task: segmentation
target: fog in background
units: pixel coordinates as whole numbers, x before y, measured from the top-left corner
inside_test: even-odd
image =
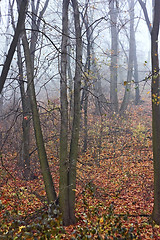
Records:
[[[35,83],[38,100],[43,100],[57,98],[59,97],[59,86],[60,76],[59,72],[60,66],[61,29],[61,23],[62,19],[61,15],[62,9],[62,1],[56,1],[50,0],[41,25],[41,31],[45,34],[40,33],[37,48],[35,63]],[[93,0],[89,2],[89,21],[94,29],[93,35],[95,40],[94,43],[94,47],[98,69],[102,77],[103,92],[108,98],[109,90],[109,85],[110,77],[109,72],[111,49],[111,35],[109,15],[108,1]],[[135,11],[136,45],[137,47],[137,56],[139,71],[139,82],[150,74],[150,36],[140,4],[136,0]],[[127,69],[127,60],[124,51],[125,50],[128,55],[129,43],[127,36],[130,22],[129,19],[130,10],[127,1],[118,1],[119,9],[118,23],[119,33],[119,38],[124,49],[119,44],[118,73],[118,81],[119,85],[123,90],[123,82],[126,81]],[[1,37],[0,42],[0,54],[1,58],[0,63],[1,69],[14,33],[12,25],[13,19],[16,25],[17,15],[16,3],[13,4],[13,11],[12,13],[9,7],[12,1],[1,0],[0,5],[1,16],[0,27],[0,33]],[[17,80],[18,75],[16,53],[15,54],[5,87],[3,92],[4,100],[10,102],[12,98],[20,99],[19,90]],[[74,66],[75,43],[73,27],[73,21],[72,12],[70,12],[71,23],[70,21],[71,48],[73,60],[73,64]],[[85,46],[86,42],[85,29],[82,24],[82,30],[84,45],[83,63],[85,64],[86,59]],[[152,23],[152,5],[151,1],[147,0],[147,8],[150,20]],[[29,37],[30,31],[30,7],[29,7],[26,19],[28,28],[27,33]],[[79,1],[81,11],[84,12],[85,1]],[[145,86],[148,92],[150,85],[150,80]],[[142,90],[145,83],[143,81],[139,86]],[[42,9],[44,1],[39,1]],[[99,19],[104,18],[103,21]],[[11,14],[13,18],[11,20]]]

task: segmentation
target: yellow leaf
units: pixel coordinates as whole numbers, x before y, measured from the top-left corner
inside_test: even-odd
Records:
[[[158,225],[153,226],[156,228],[159,228],[160,226]]]
[[[20,226],[19,229],[18,233],[20,233],[23,228],[25,228],[25,226]]]
[[[128,85],[127,84],[127,81],[124,81],[124,86]]]
[[[77,190],[75,189],[73,189],[71,190],[77,192]]]
[[[103,217],[100,218],[100,223],[102,224],[104,221]]]

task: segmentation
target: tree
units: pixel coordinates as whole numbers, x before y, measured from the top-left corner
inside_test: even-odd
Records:
[[[121,105],[120,112],[123,113],[127,108],[129,102],[131,87],[132,78],[133,74],[133,70],[134,54],[134,35],[133,37],[134,29],[134,0],[128,0],[128,2],[130,10],[130,29],[129,46],[129,55],[128,64],[127,81],[125,83],[125,92],[122,104]]]
[[[19,78],[18,80],[20,89],[22,104],[23,113],[22,124],[22,145],[21,149],[19,165],[22,167],[23,171],[23,175],[26,180],[30,178],[31,177],[30,158],[29,152],[30,134],[30,105],[28,93],[28,89],[25,93],[25,88],[23,78],[24,78],[23,69],[23,65],[21,48],[20,39],[17,44],[17,61],[19,73]]]
[[[33,55],[31,51],[35,51],[36,44],[32,49],[30,51],[29,44],[27,38],[27,36],[25,30],[24,31],[22,38],[22,42],[24,51],[26,67],[27,77],[28,85],[27,83],[29,97],[30,101],[32,114],[34,130],[38,152],[40,163],[42,173],[44,181],[48,202],[51,203],[56,201],[57,197],[54,186],[47,158],[42,132],[40,120],[37,105],[35,89],[34,82],[34,53]]]
[[[18,39],[17,46],[17,62],[19,74],[18,75],[18,80],[20,91],[22,103],[23,116],[22,119],[22,140],[21,145],[19,162],[19,166],[22,167],[22,176],[27,180],[31,177],[30,158],[29,152],[30,132],[30,106],[28,94],[28,91],[25,92],[24,76],[23,69],[23,64],[21,47],[21,43],[20,39]],[[13,13],[13,4],[9,3],[9,11],[11,12],[12,26],[15,32],[15,27]],[[17,1],[17,5],[19,9],[20,7],[20,2]]]
[[[150,33],[151,33],[152,29],[152,26],[150,22],[147,10],[146,6],[146,2],[141,1],[143,0],[138,0],[139,4],[140,4],[143,11],[147,26]]]
[[[69,0],[63,0],[62,23],[62,35],[61,58],[61,80],[60,84],[61,90],[61,122],[60,145],[60,171],[59,192],[59,196],[60,208],[62,213],[64,225],[68,225],[76,223],[75,212],[75,200],[76,178],[76,165],[78,154],[78,145],[80,125],[80,95],[81,85],[82,63],[82,41],[81,36],[80,17],[77,0],[72,0],[72,4],[74,15],[75,36],[76,40],[76,54],[75,65],[74,88],[74,107],[73,118],[71,140],[70,145],[70,149],[68,152],[68,110],[67,87],[67,54],[68,32],[68,16]]]
[[[82,17],[85,27],[86,31],[87,47],[87,51],[86,62],[84,67],[84,71],[86,75],[85,77],[84,75],[84,84],[82,96],[81,105],[83,107],[84,113],[84,140],[83,151],[85,152],[87,149],[88,131],[88,102],[89,96],[88,87],[91,70],[91,51],[93,42],[92,39],[93,38],[92,36],[93,32],[91,27],[89,26],[88,11],[88,1],[85,5],[85,9],[86,8],[84,16],[81,13]]]
[[[81,87],[82,67],[82,38],[81,34],[80,17],[78,5],[78,1],[76,0],[72,0],[73,9],[74,13],[74,21],[76,40],[76,64],[75,68],[74,85],[74,110],[73,121],[72,132],[70,148],[69,159],[69,208],[70,222],[72,222],[72,224],[76,222],[75,215],[75,199],[76,179],[76,168],[78,153],[78,146],[80,127],[80,97]]]
[[[47,196],[49,204],[50,203],[52,203],[56,201],[57,197],[54,186],[48,163],[47,156],[45,149],[43,137],[42,132],[39,115],[37,106],[35,90],[34,83],[34,74],[31,56],[29,46],[26,35],[25,31],[22,39],[24,51],[26,67],[28,86],[28,90],[31,107],[33,122],[34,129],[36,141],[38,152],[41,169],[45,186]]]
[[[21,52],[21,48],[20,41],[18,41],[17,46],[17,56],[19,72],[19,83],[22,102],[23,115],[22,124],[23,134],[22,141],[22,145],[20,157],[20,164],[22,164],[23,169],[24,173],[24,177],[27,179],[31,177],[30,164],[29,146],[30,138],[30,116],[31,110],[30,101],[28,93],[28,87],[25,92],[25,85],[23,79],[24,76],[23,71],[23,66]],[[30,50],[33,69],[34,69],[35,55],[36,50],[37,40],[39,33],[38,33],[40,26],[41,20],[46,9],[48,5],[49,0],[45,0],[44,6],[40,12],[41,13],[38,13],[39,9],[39,1],[35,6],[35,1],[31,1],[32,13],[32,17],[31,22],[32,20],[31,29],[32,27],[31,36]],[[17,4],[20,8],[19,3],[21,3],[17,0]],[[14,22],[13,20],[12,18],[12,22]]]
[[[28,2],[28,0],[25,0],[21,1],[19,14],[18,19],[17,25],[15,31],[14,36],[9,49],[7,55],[6,59],[3,66],[0,78],[0,93],[1,93],[8,74],[13,57],[14,54],[16,49],[17,43],[19,39],[25,19],[25,15]]]
[[[118,33],[117,24],[118,10],[117,1],[111,0],[113,1],[109,1],[110,16],[111,28],[111,57],[110,76],[110,97],[111,107],[113,111],[117,112],[118,110],[118,105],[117,86],[117,68],[118,50]]]
[[[59,174],[60,172],[59,189],[59,199],[60,207],[63,217],[63,221],[65,225],[69,224],[70,222],[69,209],[69,198],[68,193],[69,195],[68,182],[68,171],[69,167],[68,156],[68,111],[67,90],[67,54],[68,32],[68,16],[69,0],[64,0],[63,2],[62,17],[62,33],[61,54],[61,73],[60,88],[61,110],[61,121],[60,142],[60,169]]]
[[[160,143],[160,129],[159,125],[160,113],[160,106],[159,102],[160,94],[160,84],[159,67],[158,46],[159,27],[160,21],[160,14],[159,16],[160,8],[160,1],[158,0],[152,1],[154,15],[153,16],[153,28],[151,25],[146,7],[146,5],[142,0],[138,0],[143,10],[146,21],[148,28],[149,31],[151,35],[151,50],[152,72],[152,84],[151,88],[152,98],[152,140],[153,150],[154,172],[154,205],[152,215],[153,220],[158,224],[160,225]]]
[[[139,85],[138,73],[138,69],[137,54],[136,40],[135,37],[135,30],[133,33],[133,45],[134,43],[133,47],[134,47],[133,53],[134,57],[133,56],[134,60],[134,73],[135,89],[135,104],[138,105],[140,101]]]
[[[24,17],[27,5],[27,2],[23,1],[19,1],[17,0],[18,11],[19,15],[18,21],[13,40],[10,47],[5,63],[7,64],[3,67],[0,79],[0,91],[2,91],[10,66],[13,56],[14,52],[19,40],[20,34],[23,30],[23,34],[21,35],[25,58],[27,77],[27,84],[29,97],[31,106],[33,122],[38,152],[41,168],[47,195],[48,201],[50,203],[54,202],[57,198],[53,183],[52,177],[50,171],[47,159],[42,132],[41,128],[39,115],[37,106],[35,90],[34,83],[34,72],[33,63],[26,34],[25,27],[25,22],[24,24],[25,17]],[[23,12],[23,17],[22,15]],[[20,21],[23,20],[22,22]]]
[[[153,23],[153,27],[151,33],[151,47],[152,69],[152,125],[153,145],[153,149],[154,171],[154,206],[152,215],[153,219],[156,223],[160,225],[160,126],[159,122],[160,118],[160,106],[159,102],[160,94],[160,83],[159,68],[158,47],[158,37],[159,33],[160,15],[159,16],[160,9],[160,2],[159,0],[155,0],[154,11]]]

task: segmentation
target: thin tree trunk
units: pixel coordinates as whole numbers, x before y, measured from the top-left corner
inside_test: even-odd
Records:
[[[35,92],[34,81],[34,77],[33,68],[30,51],[28,41],[25,33],[24,32],[22,41],[24,50],[26,66],[28,85],[28,90],[30,101],[32,113],[33,123],[36,141],[38,152],[41,168],[45,186],[47,196],[49,204],[50,203],[55,202],[57,198],[52,178],[50,171],[46,153],[44,143],[41,127],[39,115],[37,105]]]
[[[3,112],[3,102],[4,96],[3,98],[3,93],[1,93],[0,96],[0,118],[2,118]]]
[[[159,68],[158,47],[158,37],[159,33],[160,15],[159,16],[160,9],[160,2],[159,0],[155,0],[154,15],[153,24],[153,28],[151,34],[151,47],[152,69],[152,127],[153,145],[153,149],[154,171],[154,206],[152,215],[153,219],[156,223],[160,225],[160,123],[159,125],[160,119],[160,105],[159,101],[160,95],[160,83]]]
[[[101,78],[100,74],[95,61],[95,55],[94,48],[92,48],[92,52],[91,53],[92,57],[91,72],[92,70],[94,77],[93,75],[94,79],[93,84],[93,88],[95,99],[95,113],[98,114],[102,115],[103,111],[108,111],[109,107],[109,104],[102,91]]]
[[[74,81],[74,110],[72,132],[69,156],[69,162],[68,159],[68,151],[67,147],[68,141],[68,113],[67,90],[67,54],[68,32],[68,14],[69,0],[63,0],[63,10],[62,19],[63,17],[62,26],[62,36],[61,59],[61,79],[60,83],[61,91],[61,122],[60,145],[60,186],[59,191],[60,208],[62,213],[63,221],[64,225],[68,225],[76,223],[75,212],[75,200],[76,178],[76,165],[78,154],[78,146],[80,123],[80,94],[81,84],[82,62],[82,47],[81,32],[79,14],[78,8],[78,4],[76,0],[72,0],[72,2],[74,13],[74,17],[76,37],[76,65]]]
[[[133,40],[134,24],[134,0],[128,0],[130,9],[130,33],[129,54],[128,69],[127,80],[126,84],[124,97],[121,105],[120,112],[122,115],[127,109],[127,107],[129,103],[131,90],[131,85],[133,73],[133,69],[134,53],[134,44]]]
[[[143,2],[143,0],[138,0],[139,4],[140,4],[143,11],[147,26],[150,33],[151,33],[152,29],[152,26],[150,21],[149,18],[146,6],[146,3]],[[153,4],[153,1],[152,2]]]
[[[34,70],[34,67],[35,53],[36,49],[37,41],[39,33],[38,31],[39,31],[40,26],[42,18],[47,8],[49,1],[50,0],[45,0],[43,8],[40,12],[38,16],[39,5],[40,1],[31,0],[33,1],[31,1],[32,11],[32,28],[31,37],[30,50],[31,56],[33,67]],[[36,5],[35,6],[35,1],[38,4]]]
[[[84,100],[83,98],[84,104],[83,106],[84,110],[84,140],[83,151],[85,152],[87,150],[88,132],[88,102],[89,98],[88,85],[88,81],[87,77],[85,77],[84,84]],[[88,19],[88,16],[86,12],[86,16],[83,19],[85,26],[86,30],[87,44],[87,58],[84,71],[87,72],[87,73],[88,78],[90,74],[91,62],[91,38],[92,34],[90,30]]]
[[[67,61],[67,68],[68,72],[69,86],[69,111],[70,117],[69,117],[71,121],[73,114],[73,80],[71,68],[71,56],[70,58],[71,53],[70,38],[68,38],[68,46],[67,50],[68,48]]]
[[[111,30],[111,58],[110,75],[110,97],[111,107],[113,111],[117,112],[118,110],[118,104],[117,87],[117,67],[118,49],[118,37],[117,24],[118,10],[116,6],[115,7],[116,1],[110,1],[109,6],[110,12]]]
[[[61,71],[60,88],[61,110],[61,122],[60,143],[60,167],[59,174],[60,172],[59,189],[59,198],[60,208],[62,213],[63,221],[64,225],[69,225],[70,223],[69,207],[69,203],[68,174],[69,167],[68,158],[68,147],[67,149],[68,141],[68,112],[67,91],[67,54],[68,32],[68,14],[69,0],[63,0],[62,22],[62,35],[61,56]]]
[[[20,35],[22,31],[22,26],[24,25],[26,8],[27,8],[28,0],[23,0],[21,3],[20,8],[18,20],[17,25],[16,27],[14,36],[11,44],[5,61],[3,67],[0,78],[0,93],[1,93],[8,74],[13,57],[13,56],[15,52],[18,40]]]
[[[139,86],[138,71],[137,55],[136,48],[136,42],[134,45],[134,73],[135,87],[135,104],[138,105],[140,101],[140,97]]]
[[[139,85],[138,73],[138,69],[137,56],[137,51],[136,42],[135,33],[135,29],[133,32],[133,53],[134,57],[133,55],[134,67],[134,73],[135,89],[135,104],[138,105],[140,101]],[[133,20],[134,22],[134,17]],[[134,23],[133,24],[134,26]]]
[[[78,154],[78,145],[80,126],[80,97],[81,85],[82,65],[82,43],[81,32],[80,21],[80,17],[77,0],[72,0],[73,7],[74,13],[75,30],[76,34],[76,65],[74,81],[74,114],[72,131],[72,135],[70,148],[69,161],[69,209],[70,223],[74,224],[76,222],[75,215],[75,199],[76,179],[76,166]]]
[[[20,164],[23,168],[24,173],[23,171],[24,178],[29,179],[30,175],[30,163],[29,148],[29,144],[30,126],[30,104],[28,95],[27,91],[25,94],[25,91],[23,77],[23,67],[21,53],[20,41],[19,39],[17,46],[17,56],[18,62],[17,60],[19,71],[19,83],[21,96],[22,102],[23,115],[22,124],[23,135],[22,136],[22,144],[20,156]]]
[[[21,157],[24,162],[24,174],[27,179],[29,177],[30,169],[29,149],[29,142],[30,122],[30,103],[29,101],[28,90],[25,94],[23,78],[23,73],[20,48],[20,44],[19,41],[17,45],[18,51],[18,65],[20,73],[19,76],[19,80],[21,96],[22,100],[23,116],[22,124],[23,132]],[[48,5],[49,0],[45,0],[44,6],[40,13],[38,17],[37,18],[39,7],[39,0],[35,8],[35,4],[34,0],[31,2],[32,8],[32,27],[31,38],[30,51],[32,63],[32,69],[34,69],[34,65],[35,53],[38,35],[38,31],[40,26],[41,19]],[[21,0],[17,0],[18,11],[19,10],[20,12],[20,4]]]

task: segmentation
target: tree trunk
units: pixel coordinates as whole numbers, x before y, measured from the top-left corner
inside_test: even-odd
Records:
[[[134,37],[134,72],[135,88],[135,105],[138,105],[140,101],[139,85],[138,73],[138,69],[137,56],[136,45],[135,36]],[[135,31],[134,34],[135,35]]]
[[[60,209],[62,213],[63,221],[64,225],[68,225],[72,222],[70,222],[69,207],[69,193],[68,184],[69,186],[68,179],[69,164],[68,161],[68,147],[67,149],[68,141],[68,112],[67,91],[67,55],[68,33],[68,14],[69,0],[63,0],[62,21],[62,35],[61,56],[61,71],[60,88],[61,110],[61,121],[60,142],[60,167],[59,174],[60,172],[59,189],[59,197]]]
[[[79,138],[80,122],[80,97],[81,85],[82,65],[82,40],[81,35],[80,18],[79,13],[78,4],[77,0],[72,0],[73,8],[74,12],[75,34],[76,32],[76,65],[74,81],[74,114],[72,131],[72,135],[70,148],[69,161],[69,209],[70,223],[74,224],[76,222],[75,215],[75,199],[76,179],[76,166],[78,154],[78,142]]]
[[[138,73],[138,69],[137,56],[137,51],[136,42],[135,33],[135,29],[132,34],[133,34],[133,53],[134,57],[133,55],[134,66],[133,64],[134,68],[134,73],[135,89],[135,105],[138,105],[140,101],[139,85]],[[133,26],[134,24],[134,17],[133,19]]]
[[[67,59],[67,65],[69,85],[69,116],[70,122],[73,116],[73,80],[71,66],[71,51],[70,38],[68,38],[68,46],[67,50],[68,48]]]
[[[93,74],[94,81],[93,82],[93,88],[95,99],[95,113],[98,114],[102,115],[103,112],[108,110],[109,108],[109,104],[102,91],[101,78],[100,74],[95,61],[95,56],[94,47],[92,47],[92,53],[91,51],[92,59],[91,70]]]
[[[34,68],[35,55],[36,49],[37,41],[39,33],[38,31],[39,31],[40,26],[42,18],[47,8],[49,1],[50,0],[45,0],[44,5],[42,9],[38,15],[39,7],[39,5],[40,1],[31,0],[33,1],[31,1],[32,11],[32,24],[31,39],[30,48],[31,58],[33,66],[33,70]],[[36,5],[35,3],[36,1]]]
[[[153,23],[153,28],[151,34],[151,47],[152,69],[152,127],[153,145],[153,149],[154,171],[154,206],[152,215],[153,219],[156,223],[160,225],[160,123],[159,125],[160,117],[160,105],[159,101],[160,95],[160,82],[159,69],[158,48],[158,38],[159,32],[160,14],[159,16],[160,8],[160,2],[159,0],[155,0],[154,14]]]
[[[125,87],[125,92],[123,100],[121,105],[120,112],[122,115],[127,109],[127,107],[129,103],[131,90],[131,85],[133,73],[133,69],[134,53],[134,43],[133,39],[134,25],[134,0],[128,0],[129,4],[130,12],[130,29],[129,52],[128,70],[126,86]]]
[[[18,40],[22,30],[22,26],[24,25],[25,18],[25,14],[28,2],[28,0],[23,0],[21,3],[20,8],[18,20],[17,25],[16,27],[14,36],[9,49],[6,59],[3,66],[0,78],[0,93],[1,93],[5,83],[8,72],[10,68],[11,63],[13,58],[13,56],[15,52]]]
[[[88,103],[89,95],[88,88],[88,84],[90,80],[90,76],[91,60],[91,43],[92,33],[89,26],[88,15],[86,11],[85,16],[84,18],[83,16],[83,20],[85,25],[86,30],[87,46],[87,57],[84,71],[87,73],[87,77],[85,77],[84,82],[84,90],[83,88],[84,93],[83,100],[84,118],[84,140],[83,151],[85,152],[87,150],[88,132]],[[86,9],[88,8],[86,5]]]
[[[118,10],[116,6],[115,7],[116,1],[110,1],[109,4],[110,13],[111,29],[111,57],[110,76],[110,97],[111,107],[113,111],[117,112],[118,110],[118,104],[117,87],[117,67],[118,49],[118,37],[117,24]]]
[[[30,175],[30,163],[29,148],[30,124],[30,104],[28,94],[28,92],[25,92],[25,90],[23,78],[23,70],[21,52],[20,41],[18,41],[17,48],[17,56],[18,62],[17,60],[19,72],[19,83],[21,96],[22,102],[23,115],[22,124],[23,135],[22,136],[22,144],[20,156],[20,166],[22,166],[23,170],[23,175],[25,179],[29,179]]]
[[[147,4],[142,1],[144,0],[138,0],[139,4],[140,4],[143,11],[147,26],[150,33],[151,33],[152,29],[152,26],[150,22],[147,10],[146,5]],[[152,0],[152,4],[153,4],[153,0]]]
[[[0,96],[0,118],[2,118],[3,112],[3,102],[4,96],[3,98],[3,93],[1,93]]]
[[[38,152],[41,168],[45,186],[48,202],[50,203],[54,202],[57,198],[50,171],[49,167],[46,153],[44,143],[41,127],[39,115],[37,105],[35,92],[34,81],[34,73],[31,57],[28,41],[26,35],[26,33],[24,32],[22,41],[24,50],[25,59],[27,75],[28,85],[28,90],[30,101],[32,113],[33,123],[36,141]]]

